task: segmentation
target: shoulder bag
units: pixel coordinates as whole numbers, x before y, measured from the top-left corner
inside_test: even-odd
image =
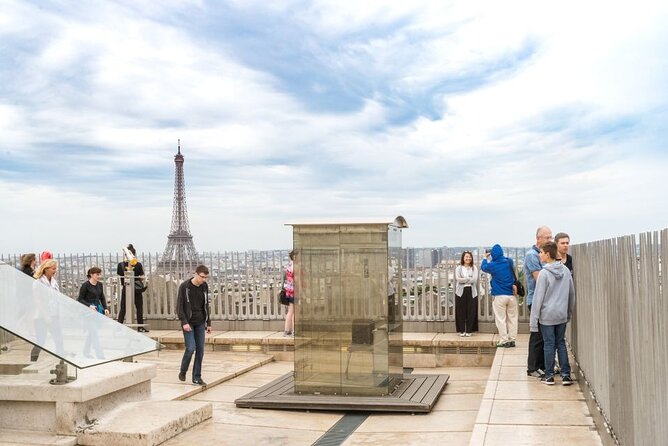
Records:
[[[286,294],[285,285],[285,273],[283,276],[283,280],[279,294],[279,300],[280,304],[285,305],[289,305],[289,302]]]
[[[517,278],[513,267],[512,267],[510,262],[508,262],[509,270],[510,268],[514,281],[513,286],[514,284],[517,290],[517,294],[521,297],[525,297],[525,289],[523,285]]]

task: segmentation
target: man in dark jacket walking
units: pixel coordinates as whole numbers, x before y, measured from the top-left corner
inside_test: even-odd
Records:
[[[207,281],[209,273],[208,267],[199,264],[193,277],[185,281],[179,286],[176,309],[182,328],[185,344],[185,351],[182,359],[179,376],[179,381],[185,381],[187,373],[193,353],[195,353],[195,358],[192,377],[193,384],[206,386],[206,383],[202,380],[201,371],[204,353],[205,333],[211,333],[210,306]]]

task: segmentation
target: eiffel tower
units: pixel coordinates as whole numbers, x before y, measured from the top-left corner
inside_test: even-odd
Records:
[[[174,192],[173,213],[170,233],[168,236],[168,242],[161,259],[158,263],[158,274],[165,274],[171,273],[179,277],[183,277],[194,270],[199,263],[199,258],[193,242],[193,238],[190,232],[187,213],[185,187],[183,166],[184,162],[184,157],[181,153],[180,148],[180,138],[178,141],[178,153],[174,156],[175,166],[175,183]]]

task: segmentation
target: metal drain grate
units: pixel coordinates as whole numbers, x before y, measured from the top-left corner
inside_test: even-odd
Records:
[[[479,354],[479,350],[478,347],[459,347],[459,354],[472,354],[476,355]]]
[[[311,446],[339,446],[365,421],[369,414],[367,413],[349,413],[345,415],[321,437]]]
[[[438,353],[443,354],[458,354],[458,347],[440,347]]]

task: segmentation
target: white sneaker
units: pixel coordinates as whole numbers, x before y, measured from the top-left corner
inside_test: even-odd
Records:
[[[466,334],[464,333],[459,333],[460,338],[461,337],[465,337]]]
[[[465,333],[466,338],[467,337],[471,337],[471,333]]]

